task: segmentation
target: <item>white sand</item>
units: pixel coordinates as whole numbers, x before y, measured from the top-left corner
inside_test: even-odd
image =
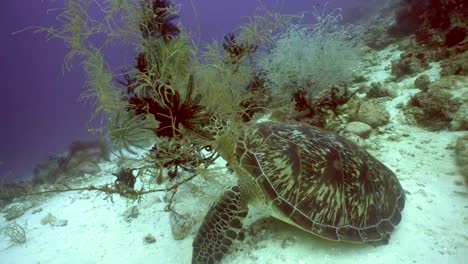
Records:
[[[233,252],[224,259],[224,263],[373,263],[468,263],[468,204],[467,187],[454,184],[463,180],[456,168],[452,149],[447,147],[454,143],[455,138],[467,132],[429,132],[420,128],[400,124],[401,114],[395,107],[398,102],[406,102],[410,95],[416,93],[415,89],[401,88],[411,86],[414,77],[399,83],[399,97],[387,103],[392,114],[391,123],[385,127],[385,133],[373,136],[368,141],[375,147],[368,150],[397,174],[404,188],[408,193],[402,220],[391,237],[388,245],[349,244],[326,241],[270,218],[259,220],[259,215],[254,208],[248,218],[248,223],[254,222],[248,229],[252,232],[243,242],[235,245]],[[197,227],[193,228],[190,235],[181,241],[174,240],[171,234],[168,212],[164,211],[165,204],[162,193],[148,195],[139,205],[140,215],[128,224],[122,215],[127,208],[136,204],[114,195],[114,203],[103,199],[105,195],[92,192],[71,192],[59,194],[36,207],[42,208],[41,212],[32,214],[32,209],[18,219],[18,223],[28,222],[28,243],[10,246],[6,240],[0,240],[0,264],[20,264],[39,263],[43,264],[132,263],[191,263],[191,243]],[[187,186],[178,192],[176,208],[177,212],[192,214],[199,222],[222,188]],[[379,54],[383,63],[369,71],[372,81],[382,81],[389,76],[389,55],[384,51]],[[61,219],[68,219],[68,225],[60,227],[41,225],[40,221],[49,212]],[[97,185],[111,182],[113,177],[109,176],[113,168],[107,162],[100,178],[92,183]],[[144,244],[142,240],[147,233],[153,234],[157,241],[153,244]],[[438,66],[434,65],[428,72],[433,80],[438,79]],[[399,135],[399,141],[387,141],[388,135]],[[6,221],[1,217],[0,226]]]

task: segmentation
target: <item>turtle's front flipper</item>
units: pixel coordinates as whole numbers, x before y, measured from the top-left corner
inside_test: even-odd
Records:
[[[241,192],[239,186],[234,186],[225,191],[218,201],[211,207],[204,220],[193,242],[193,247],[192,264],[214,264],[219,262],[228,251],[234,240],[238,239],[242,228],[242,220],[247,216],[248,210],[246,203],[242,201]]]

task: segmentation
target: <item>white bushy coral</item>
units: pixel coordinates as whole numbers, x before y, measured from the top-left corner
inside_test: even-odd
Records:
[[[363,45],[359,36],[359,31],[356,27],[340,25],[341,15],[316,16],[319,22],[311,26],[293,25],[287,31],[276,38],[273,49],[263,58],[259,62],[259,68],[267,84],[274,94],[289,94],[300,89],[308,90],[315,94],[331,85],[337,84],[350,78],[353,71],[358,67],[361,60]]]

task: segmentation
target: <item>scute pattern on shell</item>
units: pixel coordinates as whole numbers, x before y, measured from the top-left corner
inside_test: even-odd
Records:
[[[400,221],[405,199],[404,192],[398,180],[393,172],[363,149],[343,137],[312,126],[294,123],[284,123],[267,122],[258,124],[254,132],[241,135],[234,151],[238,164],[250,174],[259,186],[271,207],[302,228],[317,235],[328,239],[358,242],[376,241],[386,239]]]

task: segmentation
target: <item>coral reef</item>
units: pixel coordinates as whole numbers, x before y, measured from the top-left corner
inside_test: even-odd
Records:
[[[208,117],[204,107],[200,105],[201,95],[195,94],[193,74],[188,77],[188,81],[184,80],[188,74],[188,66],[191,60],[190,55],[191,47],[188,39],[179,35],[181,31],[171,22],[179,16],[169,1],[154,0],[151,4],[143,8],[142,24],[139,28],[145,39],[144,50],[137,55],[134,76],[124,75],[125,81],[120,82],[127,87],[128,112],[142,119],[146,119],[145,114],[151,114],[157,122],[153,130],[157,137],[166,137],[173,138],[181,135],[181,130],[185,129],[208,136],[202,130],[203,125],[206,125]],[[179,87],[186,83],[185,91]]]
[[[77,159],[82,159],[88,160],[94,162],[108,161],[110,158],[110,153],[109,146],[104,141],[100,140],[95,140],[93,141],[77,141],[72,143],[70,147],[68,156]]]
[[[444,77],[428,84],[426,89],[415,95],[410,103],[409,113],[415,118],[417,123],[423,126],[436,130],[446,128],[453,130],[468,130],[468,88],[466,85],[468,79],[464,76],[453,75]],[[428,119],[424,121],[427,117]]]
[[[438,89],[452,91],[458,91],[457,93],[461,92],[466,91],[466,83],[468,80],[468,76],[463,76],[453,75],[451,76],[444,76],[437,80],[438,81],[431,82],[428,86],[429,89]]]
[[[341,17],[339,13],[317,14],[318,23],[314,25],[292,24],[292,19],[276,13],[268,13],[253,17],[234,34],[225,35],[223,43],[215,41],[202,48],[177,20],[179,16],[177,8],[168,0],[85,2],[104,13],[105,22],[94,21],[93,14],[83,7],[85,1],[65,0],[81,12],[62,13],[59,18],[70,25],[59,36],[71,44],[72,52],[83,57],[83,66],[89,76],[87,98],[96,98],[96,112],[102,111],[108,124],[106,136],[110,139],[126,164],[119,165],[120,170],[114,173],[115,181],[102,185],[77,186],[66,185],[59,191],[84,191],[79,198],[88,199],[90,191],[104,192],[111,201],[113,193],[140,202],[147,193],[160,192],[164,194],[168,219],[161,220],[169,223],[174,240],[181,240],[189,236],[199,217],[195,214],[175,211],[191,207],[181,207],[182,199],[191,201],[196,210],[204,209],[199,199],[191,199],[231,181],[224,165],[213,166],[221,148],[218,140],[238,134],[239,130],[254,124],[260,119],[293,120],[339,131],[352,136],[354,140],[378,145],[387,133],[395,133],[395,137],[407,137],[413,130],[388,125],[390,119],[389,108],[415,89],[401,90],[395,82],[362,84],[370,80],[381,80],[382,75],[368,71],[355,74],[365,56],[363,45],[366,36],[356,27],[341,24]],[[451,68],[449,60],[441,67],[449,74],[465,74],[462,52],[465,36],[451,18],[447,27],[447,16],[428,13],[415,1],[407,0],[408,8],[397,15],[397,24],[388,31],[386,26],[374,28],[376,35],[367,45],[379,48],[386,46],[392,39],[382,40],[390,30],[396,36],[417,32],[417,42],[411,42],[400,58],[392,63],[392,73],[398,81],[427,69],[431,60],[450,59],[459,61],[456,69]],[[415,95],[405,110],[420,123],[438,128],[467,129],[467,95],[454,95],[450,87],[440,81],[431,81],[427,75],[421,75],[414,83],[422,92]],[[37,168],[35,183],[57,183],[63,178],[75,178],[87,173],[96,173],[100,170],[98,162],[109,159],[109,151],[106,145],[79,143],[72,145],[68,154],[51,158]],[[132,45],[135,51],[127,60],[130,64],[122,74],[116,75],[105,62],[103,54],[112,42],[117,40]],[[433,25],[430,31],[420,29],[430,23],[419,17],[405,17],[401,14],[412,14],[417,11],[423,11],[422,16],[438,18],[441,22]],[[140,211],[138,205],[130,205],[121,216],[127,223],[139,217]],[[384,56],[375,56],[374,64],[383,64],[377,71],[386,67],[381,61],[392,57],[392,50]],[[413,152],[387,153],[396,157],[393,161],[409,158]],[[55,216],[49,214],[41,221],[46,224],[59,225]],[[155,243],[155,237],[149,234],[143,238],[145,244]],[[441,49],[427,50],[421,45],[439,45]],[[105,44],[93,43],[104,32]],[[42,193],[57,192],[62,185],[54,185],[52,190],[48,189]],[[190,185],[196,186],[190,192],[183,192]],[[363,89],[355,89],[359,84],[347,87],[360,81]],[[130,31],[120,25],[129,22]],[[402,166],[395,169],[413,169]],[[161,196],[155,197],[160,202]]]
[[[34,171],[33,182],[35,185],[39,184],[50,183],[54,183],[65,175],[63,168],[64,166],[65,158],[60,156],[51,156],[46,160],[39,164],[35,166]]]
[[[17,182],[1,183],[0,184],[0,201],[10,201],[17,197],[19,197],[31,191],[33,187],[31,181],[15,181]],[[1,208],[1,204],[0,202],[0,206]]]
[[[388,31],[391,36],[400,37],[406,36],[414,34],[414,41],[407,47],[400,60],[392,63],[392,72],[398,80],[403,76],[408,75],[410,76],[421,71],[421,69],[427,69],[427,62],[434,61],[446,60],[440,64],[443,69],[441,75],[448,75],[454,74],[461,75],[466,75],[466,52],[468,44],[466,40],[468,21],[468,10],[463,0],[400,0],[400,9],[397,9],[395,16],[395,21]]]
[[[27,209],[22,206],[18,204],[16,204],[4,210],[4,216],[5,220],[10,221],[11,221],[22,216],[23,216]]]
[[[408,104],[406,113],[412,115],[418,124],[425,127],[433,130],[448,129],[450,122],[454,119],[454,115],[459,109],[462,104],[460,99],[453,96],[452,93],[444,89],[440,88],[440,83],[444,81],[442,79],[441,81],[435,82],[430,85],[428,90],[419,92],[412,97]]]
[[[458,165],[460,173],[465,177],[465,182],[468,186],[468,135],[467,135],[459,137],[456,141],[455,148],[455,156],[456,164]]]
[[[467,35],[467,29],[463,27],[457,26],[449,30],[445,36],[444,45],[448,47],[452,47],[464,41]]]
[[[33,183],[34,184],[55,183],[65,178],[74,178],[83,176],[85,174],[95,174],[100,172],[101,170],[98,164],[103,161],[108,160],[110,153],[107,145],[103,141],[98,140],[86,142],[80,141],[72,143],[69,150],[68,155],[60,156],[52,156],[43,162],[37,165],[34,170]]]
[[[401,54],[399,59],[392,61],[392,67],[391,71],[397,80],[407,77],[412,76],[429,68],[429,62],[426,57],[424,53],[415,53],[408,51]]]
[[[5,220],[10,221],[18,218],[24,215],[25,212],[29,209],[35,206],[37,202],[35,201],[22,200],[18,200],[13,203],[8,204],[2,211]]]
[[[421,74],[415,79],[414,84],[415,87],[423,91],[427,91],[431,82],[430,77],[426,74]]]
[[[453,131],[459,131],[468,130],[468,92],[466,92],[463,97],[463,103],[457,111],[453,115],[453,117],[450,123],[450,125],[449,129]]]
[[[395,13],[395,22],[389,29],[389,35],[399,37],[406,36],[414,33],[419,44],[420,43],[435,46],[445,45],[450,47],[464,40],[464,35],[458,27],[466,27],[466,17],[468,17],[468,13],[466,5],[463,0],[400,0],[400,6]]]
[[[136,62],[133,70],[123,75],[125,80],[119,82],[126,88],[125,98],[127,105],[124,110],[112,116],[109,128],[111,140],[116,144],[119,149],[124,149],[132,154],[136,154],[134,148],[149,150],[146,161],[151,163],[146,168],[156,168],[161,172],[155,177],[160,185],[164,180],[177,178],[179,168],[193,172],[193,168],[205,162],[208,164],[213,161],[200,153],[207,148],[205,144],[195,144],[195,141],[212,140],[213,134],[211,123],[213,119],[213,113],[202,101],[203,97],[198,90],[197,83],[191,68],[194,63],[192,56],[193,48],[189,39],[180,28],[175,26],[174,21],[178,16],[177,11],[169,1],[153,1],[143,7],[142,25],[140,29],[144,38],[141,50],[136,57]],[[230,54],[231,63],[238,64],[246,52],[253,52],[256,48],[238,43],[233,35],[228,35],[224,47],[226,51]],[[133,183],[129,185],[127,181],[122,181],[118,179],[115,187],[133,189]],[[167,171],[167,177],[162,177],[162,170]],[[130,173],[120,173],[118,175],[130,175]]]
[[[369,47],[375,50],[381,50],[385,48],[396,41],[394,37],[389,36],[387,32],[388,26],[384,25],[387,23],[383,22],[382,23],[382,24],[375,26],[370,26],[366,33],[365,44]]]
[[[468,76],[468,52],[462,52],[464,53],[457,54],[445,60],[441,61],[441,69],[442,67],[441,74],[442,76],[457,75]]]
[[[371,83],[370,87],[361,87],[359,91],[366,90],[366,97],[370,99],[373,98],[385,98],[385,97],[389,98],[393,98],[397,97],[397,90],[398,86],[394,83],[389,83],[385,84],[379,83]]]
[[[389,121],[390,116],[385,106],[385,100],[382,100],[382,98],[375,99],[371,99],[362,101],[356,106],[357,108],[349,111],[351,121],[358,121],[366,124],[374,128],[381,126],[386,125]]]

